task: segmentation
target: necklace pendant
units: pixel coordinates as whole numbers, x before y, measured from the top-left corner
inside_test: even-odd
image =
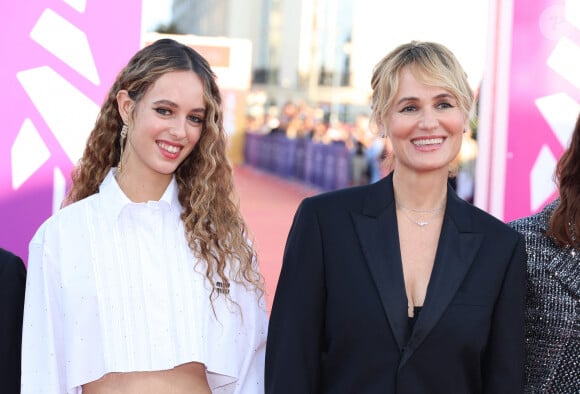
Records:
[[[429,222],[425,221],[417,221],[416,224],[421,227],[423,227],[429,224]]]

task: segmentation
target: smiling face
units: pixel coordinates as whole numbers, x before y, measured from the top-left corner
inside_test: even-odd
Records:
[[[401,70],[398,90],[384,120],[384,127],[391,140],[393,150],[395,157],[395,167],[397,171],[409,171],[417,173],[422,173],[432,171],[448,171],[449,165],[459,152],[461,145],[463,131],[467,125],[467,117],[459,107],[457,100],[450,92],[443,88],[428,85],[417,79],[409,67],[405,67]]]
[[[143,179],[165,179],[168,183],[177,168],[191,152],[200,138],[204,123],[205,107],[203,95],[203,84],[198,75],[191,71],[174,71],[161,75],[138,102],[134,102],[129,96],[128,92],[123,90],[118,93],[117,98],[120,114],[129,127],[123,160],[123,172],[132,176],[139,176]]]

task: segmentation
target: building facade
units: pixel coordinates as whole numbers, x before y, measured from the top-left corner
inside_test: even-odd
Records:
[[[311,105],[322,105],[333,119],[350,121],[362,112],[369,112],[370,77],[374,66],[384,54],[399,44],[414,39],[439,41],[452,49],[467,69],[474,87],[479,84],[487,50],[487,14],[488,0],[465,2],[461,0],[441,0],[437,2],[414,0],[402,4],[369,0],[247,0],[243,2],[232,0],[173,0],[173,22],[180,33],[210,36],[223,36],[248,39],[252,42],[252,91],[258,93],[265,106],[272,105],[281,106],[288,101],[304,101]]]

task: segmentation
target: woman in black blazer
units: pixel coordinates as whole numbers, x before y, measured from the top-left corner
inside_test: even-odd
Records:
[[[520,393],[522,389],[524,355],[523,328],[524,312],[525,252],[522,236],[502,222],[459,198],[448,184],[449,166],[460,150],[463,131],[467,128],[474,97],[463,70],[452,53],[439,43],[411,42],[394,49],[375,67],[372,79],[372,116],[379,130],[390,138],[395,159],[393,172],[378,183],[328,193],[305,199],[298,209],[288,238],[270,320],[266,357],[266,394],[297,393],[379,393],[422,394]]]

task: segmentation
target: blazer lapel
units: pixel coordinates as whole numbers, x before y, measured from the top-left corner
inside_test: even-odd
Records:
[[[362,213],[352,213],[353,222],[367,263],[396,341],[401,351],[407,343],[408,337],[407,301],[405,292],[402,268],[392,183],[392,176],[388,176],[383,180],[373,185],[364,206]]]
[[[412,336],[409,341],[402,357],[400,367],[405,363],[437,323],[455,295],[476,256],[483,240],[483,234],[471,233],[471,215],[467,207],[467,203],[459,199],[451,188],[448,188],[448,200],[434,265],[429,284],[424,305],[420,316],[415,324]]]
[[[551,272],[555,278],[561,282],[569,291],[577,297],[580,297],[580,282],[578,279],[580,276],[580,252],[571,248],[565,249],[554,247],[553,246],[552,251],[553,252],[551,261],[547,264],[547,270]],[[553,245],[551,241],[549,245]]]

